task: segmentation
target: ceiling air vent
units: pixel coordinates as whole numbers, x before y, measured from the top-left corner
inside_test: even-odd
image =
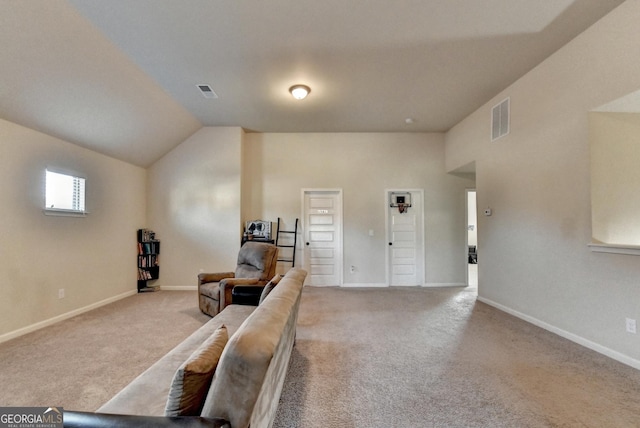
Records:
[[[198,84],[197,86],[205,98],[210,98],[214,99],[219,97],[217,95],[210,86],[205,84]]]
[[[494,141],[508,134],[510,129],[510,98],[507,98],[492,108],[491,140]]]

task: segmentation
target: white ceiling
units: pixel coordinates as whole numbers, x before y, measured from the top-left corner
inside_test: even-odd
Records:
[[[640,113],[640,91],[635,91],[620,98],[606,104],[594,110],[600,112],[623,113],[633,113],[635,114]]]
[[[137,165],[147,167],[202,126],[239,126],[254,132],[401,132],[446,131],[602,17],[624,0],[369,0],[365,1],[323,0],[188,0],[0,0],[0,117]],[[313,88],[309,98],[296,102],[288,93],[288,87],[299,82]],[[204,99],[195,85],[208,83],[218,95],[217,99]]]

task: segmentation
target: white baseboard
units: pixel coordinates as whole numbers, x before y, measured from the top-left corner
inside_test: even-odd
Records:
[[[379,287],[379,288],[386,287],[391,287],[385,283],[346,283],[341,285],[342,287],[349,288],[356,288]],[[455,287],[467,287],[467,284],[461,283],[425,283],[419,287],[430,288]]]
[[[379,288],[386,287],[391,287],[385,283],[346,283],[341,285],[342,287],[349,288],[356,288],[379,287]],[[455,287],[467,287],[467,285],[463,283],[425,283],[420,287],[429,288]]]
[[[160,289],[164,291],[197,291],[197,285],[190,285],[186,286],[160,286]]]
[[[388,287],[388,285],[384,283],[345,283],[340,287],[349,288],[370,288],[375,287],[377,288]]]
[[[467,284],[461,283],[426,283],[422,285],[424,286],[422,287],[431,287],[435,288],[440,287],[467,287]]]
[[[540,320],[507,307],[494,301],[478,296],[477,300],[487,304],[516,317],[560,336],[573,342],[604,355],[615,360],[639,370],[640,370],[640,361],[606,347],[577,335],[561,329]]]
[[[89,311],[114,302],[133,295],[137,294],[137,290],[132,290],[103,300],[86,306],[51,318],[19,329],[11,332],[0,335],[0,343],[4,342],[35,331],[73,317]]]

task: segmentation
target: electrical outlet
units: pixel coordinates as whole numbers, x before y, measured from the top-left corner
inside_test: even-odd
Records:
[[[350,268],[350,272],[351,274],[355,273],[356,268],[354,268],[356,267],[352,265]]]
[[[62,288],[58,290],[58,297],[59,299],[63,299],[65,296],[65,289]]]
[[[636,320],[634,319],[626,318],[626,331],[629,333],[635,334],[637,333],[636,324]]]

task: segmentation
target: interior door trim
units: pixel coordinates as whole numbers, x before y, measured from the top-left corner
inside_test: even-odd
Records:
[[[424,189],[412,188],[393,188],[384,190],[385,224],[385,280],[386,286],[391,287],[390,248],[388,244],[391,240],[389,222],[390,222],[389,213],[389,197],[392,192],[408,192],[420,194],[421,203],[420,222],[420,229],[422,234],[421,239],[421,246],[419,250],[419,257],[421,257],[421,268],[420,276],[418,279],[420,283],[419,286],[423,286],[426,285],[426,274],[427,270],[426,257],[426,244],[425,215],[425,210],[426,202],[424,196]]]
[[[342,286],[344,283],[344,238],[343,230],[344,226],[344,211],[343,188],[301,188],[301,221],[300,225],[301,237],[301,245],[303,268],[309,268],[303,264],[306,262],[306,256],[305,252],[307,251],[305,243],[307,238],[306,234],[305,201],[305,195],[311,193],[336,193],[340,204],[339,210],[340,222],[338,229],[339,239],[339,251],[338,264],[337,268],[339,273],[338,278],[338,286]]]

